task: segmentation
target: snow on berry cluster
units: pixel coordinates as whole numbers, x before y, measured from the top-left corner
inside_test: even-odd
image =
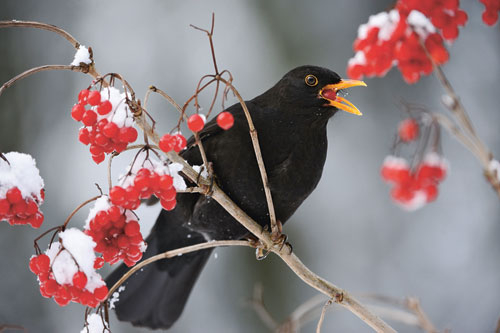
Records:
[[[423,161],[419,164],[415,170],[411,170],[407,161],[401,157],[391,156],[387,156],[385,160],[381,171],[382,177],[385,181],[394,184],[391,194],[391,198],[399,205],[408,210],[415,210],[421,208],[427,203],[434,201],[437,196],[439,183],[445,178],[447,170],[447,162],[440,156],[436,152],[425,154]]]
[[[142,258],[142,254],[146,249],[146,245],[141,234],[138,219],[131,211],[111,204],[107,196],[102,196],[97,200],[88,217],[84,229],[86,234],[92,237],[96,245],[94,250],[99,253],[102,253],[102,259],[112,265],[121,260],[129,267],[133,265]]]
[[[43,203],[44,197],[44,184],[43,180],[40,176],[34,159],[29,155],[16,152],[11,152],[4,155],[5,159],[0,159],[0,220],[6,220],[10,225],[28,224],[35,228],[39,228],[43,222],[44,216],[38,207]]]
[[[178,174],[182,169],[182,165],[178,163],[173,163],[169,164],[165,162],[155,158],[146,152],[141,152],[129,168],[127,173],[121,177],[120,185],[114,186],[110,192],[110,199],[112,203],[125,209],[135,210],[139,207],[141,199],[149,199],[153,194],[160,199],[160,203],[165,210],[171,210],[175,208],[176,204],[176,196],[177,190],[186,190],[186,185],[184,179]]]
[[[485,7],[485,9],[482,15],[482,19],[486,24],[491,26],[495,24],[498,20],[500,9],[500,0],[480,0],[480,1]]]
[[[95,243],[90,236],[85,235],[83,232],[75,228],[71,228],[61,232],[58,235],[61,242],[55,242],[42,254],[34,256],[30,259],[29,266],[32,272],[37,275],[42,296],[49,298],[53,297],[55,302],[60,306],[64,306],[68,304],[72,301],[86,306],[95,307],[107,297],[108,290],[102,278],[96,271],[96,267],[102,267],[96,259],[94,252]]]
[[[90,152],[94,161],[98,164],[102,162],[105,158],[105,154],[115,151],[120,152],[124,151],[130,143],[134,142],[138,136],[137,130],[133,127],[134,121],[133,115],[126,103],[126,94],[113,87],[102,88],[101,91],[85,89],[79,92],[78,103],[74,105],[71,111],[72,118],[78,122],[82,122],[84,126],[79,131],[79,141],[85,145],[90,145]]]
[[[84,328],[79,332],[82,333],[110,333],[109,325],[102,316],[96,313],[92,313],[86,318],[86,322]]]
[[[384,76],[393,66],[397,66],[406,82],[411,83],[417,82],[422,74],[429,75],[433,69],[432,61],[428,58],[427,51],[435,64],[443,64],[448,61],[449,55],[443,43],[443,38],[451,42],[458,36],[458,26],[464,25],[468,19],[465,12],[458,8],[458,1],[412,0],[399,0],[395,9],[370,16],[368,23],[361,25],[358,30],[358,36],[353,45],[355,56],[349,60],[347,71],[348,76],[359,79],[363,76]]]

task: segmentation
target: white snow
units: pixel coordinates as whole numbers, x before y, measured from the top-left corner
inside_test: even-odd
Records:
[[[127,95],[114,87],[105,87],[100,91],[101,97],[101,102],[108,100],[112,103],[112,111],[105,115],[98,115],[97,121],[100,121],[102,119],[106,119],[110,122],[113,122],[119,126],[120,128],[125,126],[130,127],[134,124],[133,115],[128,106],[125,102]]]
[[[84,272],[88,280],[85,289],[91,292],[96,288],[103,286],[105,284],[100,275],[95,270],[93,266],[95,258],[94,248],[96,244],[91,237],[85,234],[80,230],[75,228],[71,228],[59,233],[59,237],[64,247],[63,251],[60,243],[55,241],[52,245],[46,252],[50,259],[55,280],[60,284],[72,284],[72,280],[75,273],[79,270]]]
[[[434,152],[428,152],[425,156],[423,162],[427,164],[427,165],[439,167],[442,169],[447,170],[449,169],[449,164],[446,159],[439,155],[438,153]]]
[[[429,19],[422,13],[416,10],[412,10],[409,14],[407,18],[407,23],[412,26],[413,30],[424,40],[429,34],[436,32],[436,29]]]
[[[500,163],[498,160],[494,159],[492,159],[489,164],[489,170],[496,174],[498,181],[500,181]]]
[[[391,166],[392,168],[405,169],[409,169],[409,165],[405,158],[397,157],[392,155],[388,155],[384,160],[383,165],[386,166]]]
[[[73,62],[69,65],[74,66],[79,66],[81,62],[82,63],[87,64],[87,65],[91,63],[90,54],[88,49],[84,45],[80,45],[76,53],[75,54]]]
[[[378,38],[382,40],[389,40],[396,26],[399,21],[399,12],[394,9],[389,12],[381,12],[377,14],[370,16],[368,22],[359,26],[358,31],[358,39],[366,39],[368,35],[368,31],[372,28],[376,27],[380,29],[378,34]]]
[[[362,51],[357,51],[353,57],[349,59],[348,64],[350,66],[357,64],[362,65],[366,65],[366,57],[364,52]]]
[[[4,154],[9,163],[0,158],[0,198],[4,198],[7,191],[13,187],[18,187],[21,193],[24,198],[29,197],[37,198],[40,203],[41,201],[40,191],[44,186],[44,181],[40,176],[39,171],[36,166],[36,162],[30,155],[16,152],[11,152]]]
[[[202,177],[207,178],[209,176],[207,171],[206,170],[202,165],[193,165],[192,167],[195,172],[199,173]],[[203,167],[203,171],[202,168]],[[201,170],[201,174],[200,172]]]
[[[396,203],[405,209],[409,211],[414,211],[419,209],[426,205],[427,201],[427,197],[424,191],[416,191],[413,198],[410,201],[406,202],[395,201]]]
[[[104,326],[104,320],[99,314],[93,313],[87,317],[87,323],[84,328],[79,332],[82,333],[103,333],[110,332],[110,330]]]
[[[119,287],[118,290],[113,293],[111,298],[109,301],[109,307],[110,309],[114,309],[115,307],[115,303],[119,301],[119,296],[121,292],[125,290],[126,287],[122,285],[122,286]]]

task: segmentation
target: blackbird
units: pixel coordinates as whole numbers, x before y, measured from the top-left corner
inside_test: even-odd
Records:
[[[277,219],[282,223],[286,222],[317,185],[321,176],[327,153],[327,141],[326,128],[328,120],[340,109],[354,114],[361,115],[357,108],[337,93],[342,89],[354,86],[366,86],[363,81],[343,80],[335,72],[316,66],[301,66],[290,71],[273,87],[246,103],[258,134],[264,162],[267,172]],[[155,328],[170,328],[180,316],[195,282],[210,255],[212,250],[203,250],[150,264],[127,280],[115,306],[119,320],[130,322],[134,325]],[[268,209],[260,174],[249,134],[249,128],[242,108],[239,103],[226,109],[234,116],[234,126],[228,130],[221,129],[213,118],[199,133],[209,161],[213,166],[214,180],[229,197],[251,217],[263,227],[269,224]],[[240,239],[249,236],[249,232],[228,214],[216,201],[204,194],[177,194],[177,207],[171,211],[162,210],[147,240],[148,247],[144,255],[144,259],[172,249],[214,240]],[[202,160],[194,139],[190,137],[187,148],[180,155],[192,165],[202,165]],[[108,286],[112,286],[128,269],[123,264],[106,279]]]

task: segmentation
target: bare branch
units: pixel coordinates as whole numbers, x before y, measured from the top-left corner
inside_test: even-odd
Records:
[[[328,307],[331,306],[331,305],[333,301],[332,299],[329,299],[324,305],[322,309],[319,321],[317,325],[316,332],[316,333],[320,333],[321,332],[321,328],[323,323],[325,314]]]
[[[223,240],[221,241],[214,241],[210,242],[202,243],[168,251],[154,256],[142,261],[134,266],[115,283],[109,290],[107,297],[108,300],[117,288],[122,284],[133,274],[147,265],[159,260],[171,258],[180,255],[189,253],[194,252],[205,249],[223,246],[244,246],[253,247],[249,241],[241,240]]]
[[[44,23],[32,21],[24,21],[12,20],[10,21],[0,21],[0,28],[11,27],[26,27],[40,29],[49,31],[54,32],[59,35],[63,37],[72,44],[76,50],[81,44],[70,34],[64,30],[56,26]]]
[[[29,76],[43,71],[56,70],[69,70],[77,72],[84,72],[83,68],[79,66],[63,65],[45,65],[30,69],[16,76],[3,84],[0,88],[0,95],[2,95],[3,91],[11,86],[16,82]]]

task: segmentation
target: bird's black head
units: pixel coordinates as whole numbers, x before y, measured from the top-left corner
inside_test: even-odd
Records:
[[[316,66],[301,66],[289,71],[269,92],[263,95],[268,95],[267,99],[272,96],[279,101],[280,105],[288,105],[293,107],[289,108],[290,112],[298,112],[302,113],[322,110],[326,114],[330,114],[339,109],[361,116],[361,112],[351,103],[344,98],[336,94],[339,90],[355,86],[366,86],[365,82],[354,80],[344,80],[336,73],[328,69]]]

